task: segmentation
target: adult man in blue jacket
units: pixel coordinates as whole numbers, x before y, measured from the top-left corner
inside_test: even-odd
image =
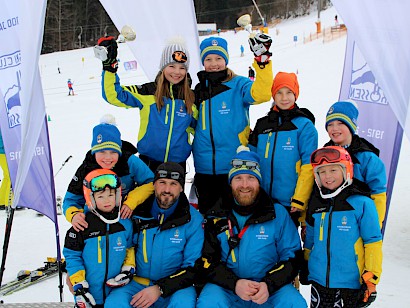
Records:
[[[286,210],[282,205],[273,202],[266,192],[260,186],[262,179],[260,171],[258,154],[244,147],[238,152],[231,162],[232,168],[229,173],[229,180],[232,190],[232,196],[225,199],[221,199],[206,213],[205,232],[205,241],[203,251],[204,268],[202,276],[206,276],[206,284],[199,297],[196,307],[307,307],[306,301],[291,283],[297,274],[295,253],[301,250],[299,235]]]
[[[204,238],[204,232],[202,227],[203,217],[197,210],[190,205],[183,191],[185,180],[185,174],[183,169],[178,163],[167,162],[160,165],[155,172],[154,183],[154,194],[134,210],[132,218],[134,226],[134,236],[133,240],[135,248],[136,266],[136,275],[130,283],[122,287],[113,290],[107,298],[104,307],[149,307],[155,304],[155,307],[195,307],[196,301],[196,292],[193,286],[195,277],[194,264],[201,255]]]

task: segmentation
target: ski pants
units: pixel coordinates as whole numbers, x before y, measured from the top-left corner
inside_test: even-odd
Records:
[[[342,288],[344,289],[331,288],[327,288],[315,282],[312,282],[311,291],[311,301],[310,308],[331,308],[336,307],[353,308],[357,307],[360,291],[361,290],[355,289],[350,289]]]
[[[129,308],[133,296],[140,291],[148,286],[135,282],[133,279],[130,283],[122,287],[117,288],[113,289],[107,297],[105,303],[105,308]],[[187,308],[194,308],[196,303],[196,291],[194,287],[189,287],[184,289],[179,290],[170,296],[165,298],[161,297],[155,303],[152,307],[164,307]]]
[[[199,308],[207,308],[211,307],[216,308],[225,308],[232,307],[237,308],[256,307],[294,308],[306,308],[307,304],[302,295],[290,284],[284,286],[270,296],[264,304],[260,305],[250,301],[244,301],[232,291],[223,288],[217,285],[211,283],[207,283],[201,293],[198,299],[197,306]]]

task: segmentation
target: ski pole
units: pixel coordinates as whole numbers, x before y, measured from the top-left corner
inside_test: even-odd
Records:
[[[66,157],[68,158],[63,162],[61,166],[54,176],[54,179],[62,169],[67,162],[72,158],[72,155],[68,156],[70,157]]]

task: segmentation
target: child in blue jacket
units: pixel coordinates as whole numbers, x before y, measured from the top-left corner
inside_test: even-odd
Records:
[[[274,100],[274,104],[268,114],[258,120],[249,138],[250,148],[258,153],[261,159],[261,168],[263,172],[262,188],[275,200],[286,207],[296,225],[299,225],[300,212],[305,210],[314,182],[310,160],[310,155],[318,147],[318,134],[314,124],[314,118],[310,111],[304,108],[299,108],[296,102],[299,95],[299,86],[296,74],[283,72],[279,72],[275,77],[272,87],[272,96]]]
[[[304,244],[304,252],[305,260],[308,260],[308,278],[306,278],[307,271],[301,271],[300,278],[302,283],[312,283],[311,292],[311,307],[366,307],[376,299],[376,285],[379,281],[382,270],[382,237],[378,222],[378,214],[366,188],[361,182],[353,179],[354,171],[352,159],[346,149],[338,146],[330,146],[319,149],[312,153],[311,161],[317,186],[312,194],[308,207],[306,218],[306,238]]]
[[[120,220],[121,192],[121,180],[113,171],[106,169],[98,169],[89,173],[84,180],[84,196],[89,210],[84,217],[90,226],[84,231],[76,232],[72,226],[67,232],[63,252],[66,259],[66,266],[70,282],[72,284],[75,297],[76,307],[103,307],[105,299],[110,291],[110,287],[118,287],[129,283],[135,271],[135,256],[132,241],[133,230],[131,220]]]
[[[249,106],[265,102],[270,100],[270,89],[272,81],[272,65],[269,59],[271,54],[269,50],[272,41],[270,37],[264,34],[258,34],[253,38],[249,39],[250,46],[255,55],[254,66],[256,73],[256,78],[254,82],[246,77],[237,75],[227,67],[229,60],[227,40],[219,37],[208,37],[200,43],[201,60],[205,70],[198,73],[199,83],[195,88],[195,99],[199,114],[193,146],[193,155],[196,174],[195,175],[194,184],[197,190],[199,211],[204,214],[222,196],[229,194],[228,176],[231,159],[240,145],[247,145],[250,131]]]
[[[386,190],[387,178],[384,164],[379,157],[379,150],[364,138],[359,137],[356,133],[357,125],[357,121],[359,113],[356,103],[352,101],[340,101],[332,105],[326,115],[326,129],[331,140],[324,146],[334,145],[338,145],[346,148],[354,161],[355,178],[365,183],[369,186],[371,193],[371,197],[375,204],[378,213],[380,228],[382,227],[386,211]]]

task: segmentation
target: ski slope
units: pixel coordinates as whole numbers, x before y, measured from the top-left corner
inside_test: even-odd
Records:
[[[111,106],[102,99],[100,83],[101,65],[99,60],[95,59],[91,48],[77,50],[41,55],[39,64],[47,111],[54,172],[63,167],[55,178],[56,194],[64,196],[68,184],[90,147],[92,136],[92,129],[106,112],[115,115],[123,139],[136,144],[139,124],[138,109],[124,109]],[[325,115],[330,105],[338,99],[344,60],[345,37],[325,44],[319,40],[303,45],[303,37],[316,30],[317,13],[313,12],[310,16],[282,22],[275,28],[270,28],[269,32],[273,39],[273,54],[272,58],[274,73],[281,71],[294,72],[298,74],[300,86],[300,95],[297,102],[299,106],[308,108],[315,114],[320,146],[328,140],[325,128]],[[410,245],[410,228],[407,219],[410,215],[410,208],[407,203],[410,198],[410,147],[409,142],[406,138],[403,143],[387,225],[384,243],[384,269],[378,289],[378,297],[372,307],[404,307],[403,303],[408,302],[406,282],[410,276],[410,258],[408,252]],[[47,217],[38,217],[33,210],[16,211],[12,230],[3,283],[13,279],[20,269],[34,269],[42,265],[47,256],[55,256],[56,246],[54,225]],[[59,302],[58,278],[55,277],[0,299],[6,303]],[[230,58],[229,67],[237,74],[246,76],[253,57],[247,46],[248,33],[244,31],[236,32],[220,33],[228,42]],[[119,73],[122,84],[140,84],[148,81],[140,65],[136,71],[125,71],[123,62],[135,60],[126,44],[120,44],[119,49],[120,66]],[[270,102],[251,108],[251,127],[253,128],[258,118],[266,114],[270,107]],[[326,27],[333,25],[336,12],[334,8],[321,12],[322,25]],[[70,225],[63,217],[59,215],[60,245],[63,246],[65,234]],[[76,96],[68,96],[67,82],[70,77]],[[0,229],[4,230],[6,218],[4,211],[0,211]],[[301,291],[309,303],[310,288],[302,285]],[[192,157],[188,162],[188,178],[194,175]],[[65,301],[74,301],[66,286],[64,287]],[[245,56],[240,58],[240,45],[245,45]],[[153,59],[152,63],[144,64],[158,66],[159,59]],[[62,164],[71,154],[72,158],[62,167]],[[2,232],[0,239],[2,244],[4,235]],[[299,38],[295,44],[294,35]],[[189,192],[189,183],[185,191]]]

